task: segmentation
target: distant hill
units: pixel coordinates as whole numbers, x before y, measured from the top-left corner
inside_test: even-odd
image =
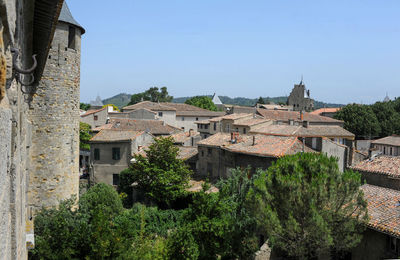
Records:
[[[254,106],[258,98],[253,99],[249,98],[239,97],[231,98],[227,96],[219,96],[220,100],[225,104],[233,105],[246,106]],[[113,104],[121,108],[125,106],[129,103],[131,95],[126,93],[122,93],[107,99],[104,99],[103,102],[105,104]],[[341,107],[345,105],[341,104],[327,103],[319,101],[315,101],[315,109],[326,107]],[[264,100],[278,104],[279,103],[286,103],[288,97],[282,96],[278,97],[264,97]],[[173,99],[172,102],[177,103],[184,103],[188,99],[192,97],[179,97]]]
[[[121,93],[117,95],[103,100],[103,104],[113,104],[120,108],[124,107],[125,106],[130,102],[131,96],[130,94],[122,93]]]

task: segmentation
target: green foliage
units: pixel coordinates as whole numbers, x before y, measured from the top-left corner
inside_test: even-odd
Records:
[[[173,98],[173,97],[168,94],[167,87],[163,87],[160,89],[157,87],[151,87],[151,88],[145,91],[145,92],[134,94],[131,97],[131,99],[128,105],[132,105],[138,103],[142,101],[163,102],[171,102]]]
[[[90,104],[82,103],[80,103],[80,109],[83,110],[87,111],[91,106]]]
[[[351,104],[344,107],[336,113],[335,118],[344,121],[344,128],[353,133],[359,138],[369,138],[389,136],[393,134],[400,134],[400,100],[396,99],[395,101],[383,102],[377,102],[372,105],[365,105]]]
[[[230,229],[230,214],[232,210],[228,200],[221,199],[217,193],[206,193],[204,188],[202,191],[198,192],[193,195],[193,202],[185,212],[183,219],[186,224],[185,230],[190,230],[198,246],[200,254],[198,259],[216,259],[218,255],[224,254],[227,250],[228,246],[225,241],[225,238]]]
[[[146,157],[139,155],[135,155],[136,162],[129,167],[129,171],[124,172],[123,176],[121,176],[123,181],[119,188],[120,191],[124,191],[128,189],[127,184],[128,184],[127,180],[138,183],[137,188],[145,193],[161,206],[170,206],[173,201],[185,195],[185,189],[190,179],[192,173],[184,162],[177,158],[179,149],[173,145],[173,141],[172,137],[166,138],[161,137],[156,139],[146,152]]]
[[[381,131],[381,127],[379,122],[373,110],[367,105],[351,104],[345,106],[340,110],[336,113],[335,118],[344,121],[344,128],[349,131],[355,134],[359,138],[367,138],[379,136]]]
[[[118,107],[115,105],[110,103],[110,104],[103,105],[103,107],[102,108],[110,106],[112,106],[114,111],[118,111],[119,112],[120,111]]]
[[[200,254],[199,251],[198,246],[192,234],[192,230],[188,229],[187,226],[184,226],[173,232],[167,241],[167,249],[168,259],[181,260],[194,260],[198,259]]]
[[[256,103],[257,104],[266,104],[264,99],[260,96]]]
[[[91,127],[90,125],[86,123],[80,122],[80,132],[79,130],[80,138],[80,142],[79,144],[81,149],[91,150],[90,149],[90,144],[88,143],[92,136],[90,134]]]
[[[195,96],[185,101],[185,104],[193,105],[194,106],[209,110],[213,111],[217,111],[217,108],[215,104],[213,103],[211,98],[206,96]]]
[[[248,195],[249,191],[254,189],[254,179],[258,177],[258,173],[252,176],[247,168],[244,170],[236,169],[231,171],[231,176],[220,181],[217,185],[219,189],[219,196],[221,200],[228,201],[231,208],[231,211],[229,215],[230,221],[229,229],[224,239],[228,246],[227,251],[223,254],[230,259],[252,259],[255,252],[259,249],[258,232],[256,214],[253,208],[248,206],[252,203],[249,200]]]
[[[42,209],[35,218],[35,234],[36,246],[32,253],[32,259],[82,259],[86,258],[93,259],[112,258],[123,249],[118,230],[114,228],[113,219],[123,212],[122,204],[117,193],[111,186],[104,184],[97,184],[87,191],[80,199],[78,208],[74,208],[75,198],[60,203],[59,208],[46,209]]]
[[[265,228],[271,245],[285,253],[286,255],[300,259],[312,259],[322,252],[327,252],[331,249],[339,252],[350,249],[360,242],[367,218],[367,212],[366,203],[360,190],[361,180],[360,174],[352,171],[339,172],[336,159],[320,154],[309,154],[305,153],[282,157],[266,171],[261,173],[254,182],[256,187],[249,195],[254,207],[259,209],[257,215],[261,225]]]
[[[371,106],[373,111],[375,114],[380,125],[381,130],[380,133],[380,137],[391,136],[389,135],[395,134],[399,134],[400,132],[400,113],[395,110],[395,103],[391,101],[387,102],[377,102]]]

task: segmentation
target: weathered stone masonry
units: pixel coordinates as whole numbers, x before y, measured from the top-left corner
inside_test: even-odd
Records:
[[[79,187],[79,110],[80,54],[81,30],[74,25],[71,33],[71,24],[59,21],[47,59],[46,66],[38,88],[33,98],[29,117],[32,122],[32,130],[31,165],[32,169],[29,182],[29,205],[35,209],[57,205],[60,200],[67,199],[73,194],[78,195]],[[74,37],[74,43],[72,47],[70,37]]]

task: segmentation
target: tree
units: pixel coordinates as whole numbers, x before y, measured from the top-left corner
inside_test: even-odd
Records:
[[[146,152],[146,157],[139,155],[135,155],[134,158],[136,162],[130,165],[129,170],[124,172],[123,181],[124,184],[137,182],[137,188],[145,193],[161,206],[170,206],[172,202],[185,194],[185,188],[186,188],[192,173],[182,160],[177,159],[179,149],[173,145],[173,140],[171,137],[165,138],[161,137],[154,140],[154,142]],[[122,185],[119,190],[123,191],[128,188]]]
[[[82,103],[80,103],[80,109],[83,110],[87,111],[91,106],[90,104]]]
[[[152,87],[145,91],[140,93],[134,94],[131,96],[131,100],[128,105],[132,105],[138,103],[142,101],[163,102],[171,102],[173,98],[173,97],[168,94],[167,86],[166,88],[165,86],[160,89],[157,87]]]
[[[92,137],[90,134],[91,127],[90,125],[86,123],[80,122],[80,132],[79,130],[80,138],[80,144],[79,142],[80,149],[90,150],[90,144],[88,143]]]
[[[395,103],[391,101],[387,102],[377,102],[371,106],[373,111],[375,114],[380,125],[381,130],[380,133],[380,137],[384,137],[389,136],[395,133],[400,133],[400,115],[395,109]]]
[[[221,200],[229,202],[231,209],[229,216],[229,229],[224,238],[224,239],[228,245],[227,251],[223,254],[230,259],[253,259],[255,253],[259,248],[259,242],[265,242],[263,241],[258,241],[258,235],[262,235],[258,231],[257,220],[253,208],[249,207],[251,203],[248,198],[248,194],[250,190],[254,189],[254,179],[258,176],[258,172],[254,175],[250,174],[249,169],[239,170],[241,169],[233,169],[229,177],[218,182],[217,186],[219,189],[219,196]]]
[[[264,99],[260,96],[256,103],[257,104],[266,104]]]
[[[360,174],[352,171],[340,172],[335,158],[329,158],[322,154],[300,153],[296,155],[286,156],[280,159],[264,172],[259,175],[255,181],[256,188],[249,195],[254,206],[259,209],[257,215],[261,226],[265,229],[272,247],[281,251],[287,257],[293,257],[299,259],[314,259],[322,252],[331,250],[338,252],[349,250],[360,242],[367,218],[367,204],[360,189],[361,181]]]
[[[359,138],[367,138],[379,136],[381,130],[379,122],[374,112],[370,106],[364,105],[354,104],[350,104],[343,107],[336,113],[335,118],[344,121],[344,128],[349,131],[355,134]]]
[[[186,104],[192,105],[198,107],[209,110],[213,111],[217,111],[218,110],[215,104],[213,103],[211,98],[206,96],[196,96],[186,100],[185,103]]]

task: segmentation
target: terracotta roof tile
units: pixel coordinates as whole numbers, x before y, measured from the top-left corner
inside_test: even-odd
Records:
[[[240,135],[238,139],[237,143],[231,143],[231,134],[227,133],[217,133],[205,139],[198,142],[198,145],[213,146],[220,147],[224,149],[232,152],[248,154],[259,156],[278,157],[285,155],[292,154],[303,151],[303,144],[295,137],[270,136],[266,135],[254,135],[255,144],[253,146],[253,135]],[[305,146],[304,149],[305,152],[313,152],[315,151]]]
[[[389,136],[372,141],[373,144],[379,144],[395,146],[400,146],[400,136],[398,135],[391,135],[393,136]]]
[[[179,148],[178,154],[177,158],[183,160],[187,160],[197,155],[198,154],[198,150],[197,147],[181,146],[175,146]],[[146,151],[148,148],[149,147],[142,147],[142,148],[137,154],[141,155],[144,157],[146,157],[147,156]]]
[[[271,110],[263,109],[257,109],[257,113],[258,113],[262,116],[267,119],[273,120],[288,121],[288,120],[301,121],[300,118],[300,112],[296,111]],[[303,112],[304,114],[304,121],[324,123],[322,122],[329,123],[342,123],[343,121],[338,120],[327,117],[312,114],[307,112]]]
[[[399,178],[400,176],[400,157],[398,156],[388,156],[380,155],[382,156],[378,156],[371,160],[372,159],[365,160],[351,167],[353,170],[357,170],[360,171],[380,174]]]
[[[144,133],[144,131],[140,131],[120,130],[110,130],[104,129],[106,130],[102,130],[90,139],[90,142],[109,142],[128,141],[133,140]]]
[[[364,193],[364,197],[368,204],[368,214],[370,218],[368,224],[369,227],[378,231],[400,238],[400,208],[399,204],[400,198],[400,191],[390,189],[371,185],[365,183],[361,188]]]
[[[186,141],[191,139],[191,137],[199,136],[200,134],[200,133],[196,131],[186,132],[182,132],[184,131],[175,134],[172,134],[171,136],[174,140],[175,143],[184,143]]]
[[[162,104],[164,103],[160,103],[148,101],[144,101],[136,104],[123,107],[123,110],[128,110],[143,109],[147,109],[153,111],[176,111],[176,109],[172,107],[164,105]]]
[[[323,113],[335,113],[341,109],[342,108],[321,108],[316,110],[315,110],[311,112],[310,113],[310,114],[317,115],[321,115]]]
[[[105,107],[100,109],[94,110],[90,110],[85,113],[85,114],[79,116],[84,117],[86,117],[87,116],[101,111],[107,109],[107,107]]]
[[[355,135],[341,127],[336,125],[324,126],[319,126],[313,125],[306,127],[301,126],[297,125],[267,125],[265,126],[255,127],[251,132],[253,133],[269,135],[293,136],[304,137],[327,137],[336,138],[340,137],[345,138],[354,139]]]
[[[181,132],[182,130],[172,126],[166,124],[162,121],[158,120],[140,120],[120,118],[111,118],[109,122],[112,126],[111,130],[112,129],[128,130],[141,131],[147,131],[155,135],[168,135],[176,133]]]

